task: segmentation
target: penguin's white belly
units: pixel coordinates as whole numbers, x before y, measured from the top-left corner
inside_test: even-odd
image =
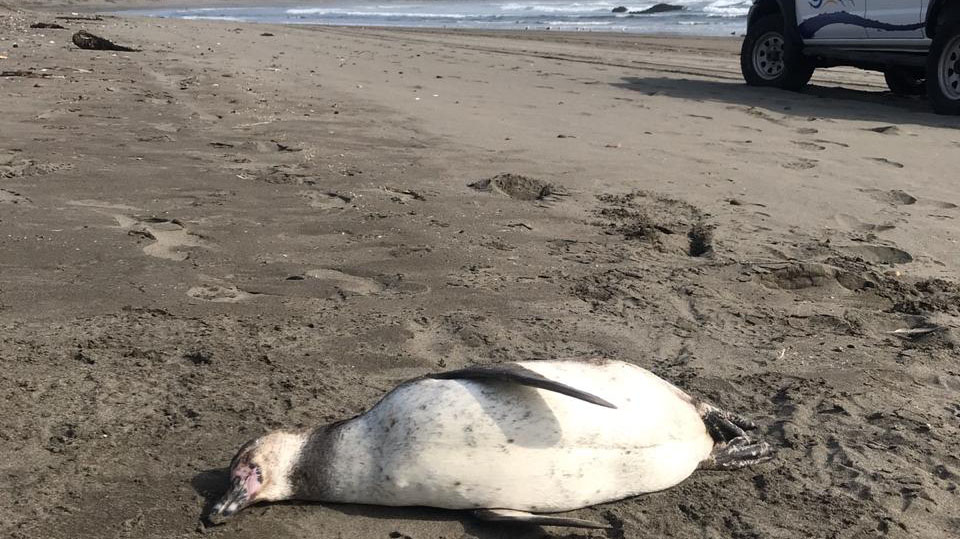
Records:
[[[398,388],[367,413],[345,425],[334,452],[340,456],[333,465],[336,501],[389,505],[424,505],[454,509],[501,508],[537,512],[563,511],[668,488],[686,479],[710,453],[714,444],[690,398],[680,390],[641,368],[621,362],[590,363],[557,361],[523,362],[522,366],[544,376],[594,394],[618,406],[613,410],[561,394],[506,382],[422,379]]]

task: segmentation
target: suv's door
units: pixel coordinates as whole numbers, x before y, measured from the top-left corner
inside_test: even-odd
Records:
[[[795,0],[797,15],[798,29],[804,42],[848,40],[853,41],[862,40],[867,37],[863,24],[866,0]]]
[[[871,39],[915,39],[924,37],[923,24],[923,17],[928,0],[861,0],[866,2],[867,35]]]

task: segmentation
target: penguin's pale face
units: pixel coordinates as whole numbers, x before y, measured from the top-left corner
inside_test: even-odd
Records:
[[[301,435],[283,432],[274,432],[245,444],[232,460],[230,468],[230,486],[228,491],[213,508],[210,515],[211,520],[218,520],[232,516],[246,507],[260,501],[274,501],[288,498],[292,493],[289,478],[289,473],[298,456],[303,443]]]

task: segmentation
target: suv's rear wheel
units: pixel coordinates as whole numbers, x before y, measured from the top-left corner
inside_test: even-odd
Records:
[[[803,56],[798,45],[787,38],[784,32],[784,25],[782,16],[775,14],[765,16],[750,25],[741,50],[741,70],[744,78],[750,86],[770,86],[790,90],[800,90],[809,82],[814,70],[814,65]]]
[[[939,27],[932,42],[927,64],[927,91],[934,110],[940,114],[960,114],[960,20],[947,23]]]
[[[885,79],[888,86],[892,93],[902,96],[915,96],[923,94],[926,88],[925,80],[908,71],[902,70],[889,70],[884,72]]]

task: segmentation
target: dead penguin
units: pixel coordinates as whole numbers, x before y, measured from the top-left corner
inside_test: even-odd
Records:
[[[424,506],[471,510],[481,519],[583,527],[607,527],[590,521],[535,513],[557,513],[669,488],[683,481],[697,469],[735,469],[769,459],[773,451],[767,443],[751,439],[743,430],[756,427],[752,422],[698,400],[646,370],[622,361],[594,360],[525,361],[428,375],[400,384],[367,412],[348,420],[303,431],[275,431],[242,446],[230,464],[231,488],[213,508],[210,520],[219,521],[254,503],[289,499],[399,506]]]

